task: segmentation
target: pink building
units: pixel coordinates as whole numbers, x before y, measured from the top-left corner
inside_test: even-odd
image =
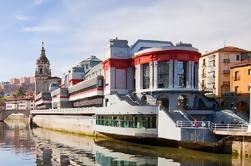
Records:
[[[10,81],[11,84],[14,85],[19,85],[20,83],[20,79],[16,78],[11,78]]]

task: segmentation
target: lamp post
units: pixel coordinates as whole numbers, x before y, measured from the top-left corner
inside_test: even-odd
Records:
[[[180,96],[178,96],[177,100],[178,98],[178,107],[182,112],[184,109],[184,98],[181,94]]]

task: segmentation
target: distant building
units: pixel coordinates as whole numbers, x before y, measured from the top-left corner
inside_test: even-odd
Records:
[[[20,79],[16,78],[11,78],[10,81],[11,84],[14,85],[19,85],[20,83]]]
[[[79,65],[73,67],[69,70],[64,73],[62,81],[62,87],[68,87],[76,84],[82,81],[83,81],[84,75],[89,72],[90,69],[98,64],[102,62],[102,61],[95,56],[90,56],[90,57],[80,62]]]
[[[80,64],[79,64],[84,70],[86,72],[92,68],[94,66],[100,63],[101,62],[103,62],[95,56],[90,56],[90,57],[80,62]]]
[[[202,55],[199,61],[199,80],[200,90],[211,91],[207,94],[213,96],[219,99],[222,98],[223,94],[226,93],[230,92],[230,66],[245,59],[247,59],[251,56],[251,52],[240,48],[234,47],[224,47]]]
[[[8,100],[4,103],[6,103],[6,108],[4,109],[9,110],[34,110],[35,106],[34,108],[34,100],[33,98],[29,98],[23,97],[25,98],[17,98]]]
[[[21,77],[20,80],[20,85],[24,84],[28,85],[26,84],[30,84],[30,78],[28,77]]]
[[[31,76],[30,79],[30,84],[35,84],[35,76]]]

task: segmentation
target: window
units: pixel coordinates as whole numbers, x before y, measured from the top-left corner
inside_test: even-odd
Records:
[[[240,79],[239,71],[235,71],[234,78],[235,81],[241,80]]]
[[[235,86],[235,93],[238,93],[238,90],[239,86]]]
[[[237,61],[240,60],[240,55],[236,55],[236,59]]]
[[[201,83],[202,89],[205,88],[205,80],[202,80],[202,85]]]
[[[207,65],[206,64],[205,59],[203,59],[203,66]]]
[[[169,62],[158,62],[158,88],[168,88],[169,84]]]
[[[150,85],[150,67],[148,63],[147,64],[143,64],[143,89],[149,89]]]
[[[226,58],[222,60],[224,61],[222,62],[226,63],[230,63],[230,59],[228,58]]]
[[[206,69],[202,69],[202,77],[206,77],[205,70]]]
[[[248,75],[251,75],[251,69],[248,69]]]
[[[43,74],[43,69],[41,68],[39,68],[39,74]]]
[[[178,66],[177,70],[178,76],[178,86],[181,87],[185,87],[186,85],[186,73],[185,75],[186,71],[186,62],[178,62]]]
[[[251,85],[248,85],[248,91],[250,91],[251,89]]]

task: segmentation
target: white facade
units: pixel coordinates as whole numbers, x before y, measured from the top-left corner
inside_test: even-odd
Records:
[[[35,106],[34,104],[34,100],[14,100],[10,101],[7,101],[6,104],[6,110],[34,110]]]

